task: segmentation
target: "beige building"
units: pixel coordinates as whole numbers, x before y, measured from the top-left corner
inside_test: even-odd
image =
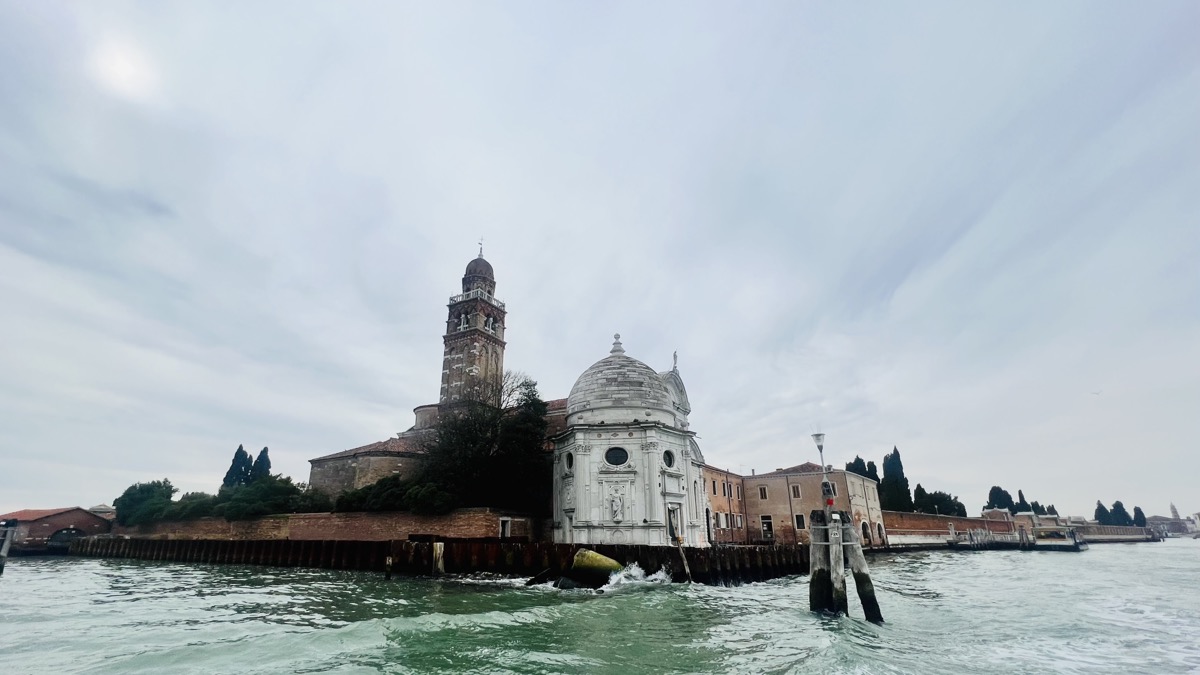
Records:
[[[705,490],[709,502],[711,538],[715,543],[750,544],[779,543],[784,544],[805,543],[809,540],[807,530],[812,511],[823,509],[824,505],[821,489],[823,474],[820,465],[811,462],[763,474],[742,476],[708,465],[704,467]],[[865,546],[882,545],[887,541],[875,480],[841,470],[831,470],[828,475],[835,494],[833,509],[849,513]]]

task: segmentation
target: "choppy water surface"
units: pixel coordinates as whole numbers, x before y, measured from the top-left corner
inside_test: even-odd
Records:
[[[11,559],[0,583],[0,673],[36,673],[521,672],[917,673],[948,672],[1184,673],[1200,671],[1200,541],[1173,540],[1159,544],[1095,546],[1083,554],[1002,552],[908,554],[875,558],[872,569],[887,624],[876,627],[857,618],[825,618],[808,613],[806,576],[732,588],[674,585],[638,578],[635,571],[602,593],[522,587],[507,579],[384,579],[367,573],[65,558]]]

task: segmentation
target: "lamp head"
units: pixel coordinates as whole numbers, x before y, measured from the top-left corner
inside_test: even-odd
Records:
[[[823,443],[825,434],[821,433],[813,433],[812,437],[817,446],[819,451],[823,452]]]

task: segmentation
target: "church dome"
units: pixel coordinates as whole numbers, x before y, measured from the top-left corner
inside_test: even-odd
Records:
[[[492,266],[481,255],[470,262],[466,267],[465,276],[481,276],[494,281],[494,274]]]
[[[576,380],[568,398],[568,425],[578,423],[600,424],[622,424],[634,421],[661,421],[670,424],[674,421],[670,394],[661,376],[645,363],[626,355],[617,334],[611,354],[590,367]]]

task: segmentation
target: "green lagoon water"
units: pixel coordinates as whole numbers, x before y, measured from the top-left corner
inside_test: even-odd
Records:
[[[1160,544],[1099,545],[1084,553],[946,552],[882,556],[871,562],[886,625],[864,623],[860,608],[852,604],[852,617],[827,618],[807,612],[807,576],[727,588],[662,583],[631,572],[601,593],[523,587],[513,580],[460,578],[383,580],[380,575],[353,572],[67,558],[14,558],[0,580],[0,673],[621,673],[697,672],[702,673],[1200,673],[1200,540],[1171,540]]]

